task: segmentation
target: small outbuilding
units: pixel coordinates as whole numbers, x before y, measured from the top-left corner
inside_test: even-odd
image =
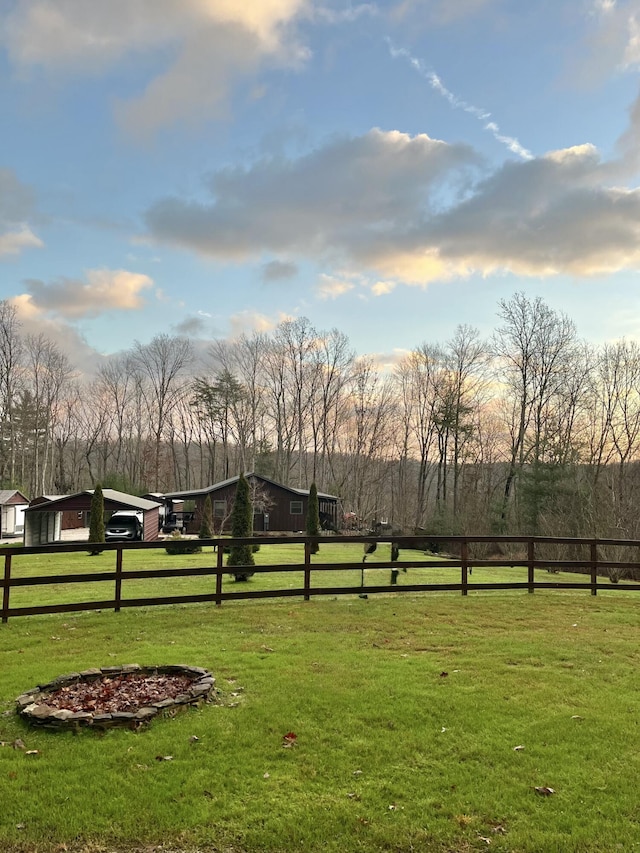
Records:
[[[17,490],[0,490],[0,538],[21,536],[24,525],[24,511],[29,506],[29,501],[24,494]]]
[[[34,546],[53,543],[61,539],[63,514],[71,513],[83,518],[89,524],[93,490],[87,490],[75,494],[48,499],[43,495],[25,509],[24,542],[25,546]],[[158,538],[160,527],[160,503],[124,493],[112,489],[104,488],[103,493],[106,522],[115,511],[122,510],[141,512],[143,517],[143,540],[150,541]]]

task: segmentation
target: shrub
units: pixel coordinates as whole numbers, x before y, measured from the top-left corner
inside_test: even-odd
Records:
[[[197,540],[182,537],[178,531],[174,531],[165,546],[166,553],[172,555],[193,554],[202,552],[202,547]]]
[[[306,531],[307,535],[315,537],[320,535],[319,505],[316,485],[314,481],[310,487],[306,520]],[[313,554],[318,553],[319,549],[319,542],[313,542],[310,549]]]
[[[249,485],[242,473],[239,478],[231,515],[231,534],[233,538],[244,538],[252,535],[253,519],[253,510],[250,498]],[[251,545],[234,545],[230,549],[227,566],[241,568],[255,566]],[[231,572],[234,576],[236,581],[246,581],[255,573],[251,571],[244,570]]]
[[[102,489],[100,484],[96,484],[92,496],[90,512],[90,525],[88,541],[91,543],[105,543],[104,507],[104,499]],[[89,552],[91,556],[99,555],[103,550],[100,548],[94,548]]]
[[[198,535],[200,539],[211,539],[213,536],[213,514],[211,497],[208,493],[204,502],[201,525]]]

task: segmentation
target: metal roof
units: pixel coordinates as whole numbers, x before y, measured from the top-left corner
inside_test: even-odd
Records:
[[[206,495],[235,483],[239,480],[239,475],[235,476],[207,487],[193,490],[165,493],[164,497],[170,499],[182,498],[183,499],[190,499]],[[262,475],[250,472],[244,475],[246,479],[255,478],[293,493],[302,496],[309,496],[309,489],[301,489],[288,486],[277,482]],[[324,493],[318,492],[318,497],[323,499],[338,500],[338,497]]]
[[[14,490],[8,489],[10,490],[0,490],[0,505],[7,504],[11,499],[17,495],[24,499],[23,502],[28,504],[28,499],[19,490],[13,489]]]
[[[160,502],[148,500],[136,496],[127,494],[113,489],[106,488],[102,490],[105,501],[112,501],[120,504],[125,507],[145,511],[159,508]],[[93,496],[94,490],[90,489],[70,495],[58,497],[44,503],[29,507],[26,511],[55,512],[57,506],[64,502],[74,499]]]

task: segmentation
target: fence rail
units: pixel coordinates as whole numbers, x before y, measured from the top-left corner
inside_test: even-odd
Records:
[[[123,566],[125,553],[135,550],[157,550],[165,547],[165,541],[100,544],[100,551],[115,553],[115,570],[65,574],[55,574],[19,577],[12,573],[15,562],[25,560],[31,555],[86,552],[90,549],[87,542],[56,544],[45,546],[3,548],[4,570],[0,584],[2,591],[1,619],[4,624],[10,617],[100,609],[112,609],[118,612],[124,607],[131,607],[204,602],[213,602],[220,607],[224,601],[297,596],[309,600],[312,596],[396,592],[458,591],[464,596],[475,590],[526,590],[531,594],[537,589],[586,589],[594,596],[602,589],[640,589],[640,582],[621,586],[598,583],[598,576],[625,573],[640,580],[640,540],[511,536],[368,536],[347,535],[328,538],[301,536],[209,539],[198,542],[204,547],[214,547],[216,565],[193,567],[126,570]],[[393,544],[401,550],[424,550],[426,545],[459,553],[447,554],[428,560],[385,560],[366,564],[366,570],[387,570],[451,568],[460,569],[460,581],[453,583],[414,583],[347,586],[312,586],[312,577],[328,572],[362,570],[364,562],[342,563],[312,563],[313,546],[316,542],[336,544],[359,543],[365,545]],[[303,587],[280,589],[257,589],[238,588],[223,592],[223,576],[234,571],[224,565],[224,549],[235,544],[273,546],[284,544],[304,544],[304,561],[296,564],[258,565],[250,568],[255,574],[303,572]],[[96,601],[71,602],[17,607],[11,607],[11,590],[42,585],[87,584],[108,581],[113,584],[113,598]],[[122,594],[126,582],[134,579],[192,577],[215,578],[215,591],[193,594],[127,598]],[[472,568],[505,567],[526,568],[526,581],[472,582]],[[546,569],[551,572],[567,571],[588,575],[588,581],[535,580],[535,569]],[[560,546],[573,552],[580,548],[586,552],[583,559],[560,559],[542,555],[542,551],[557,550]],[[631,549],[638,560],[604,559],[603,550]],[[491,545],[498,556],[488,557],[473,553],[474,547]],[[526,558],[506,555],[522,549],[526,545]]]

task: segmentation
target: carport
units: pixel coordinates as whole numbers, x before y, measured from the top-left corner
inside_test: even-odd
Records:
[[[70,496],[66,496],[47,501],[32,504],[25,510],[24,541],[25,546],[34,546],[54,543],[61,540],[61,521],[63,512],[90,512],[93,490],[86,490]],[[160,528],[159,519],[160,503],[110,489],[104,488],[103,492],[105,515],[105,520],[109,519],[114,512],[120,510],[137,511],[143,513],[143,540],[148,541],[157,540]]]

